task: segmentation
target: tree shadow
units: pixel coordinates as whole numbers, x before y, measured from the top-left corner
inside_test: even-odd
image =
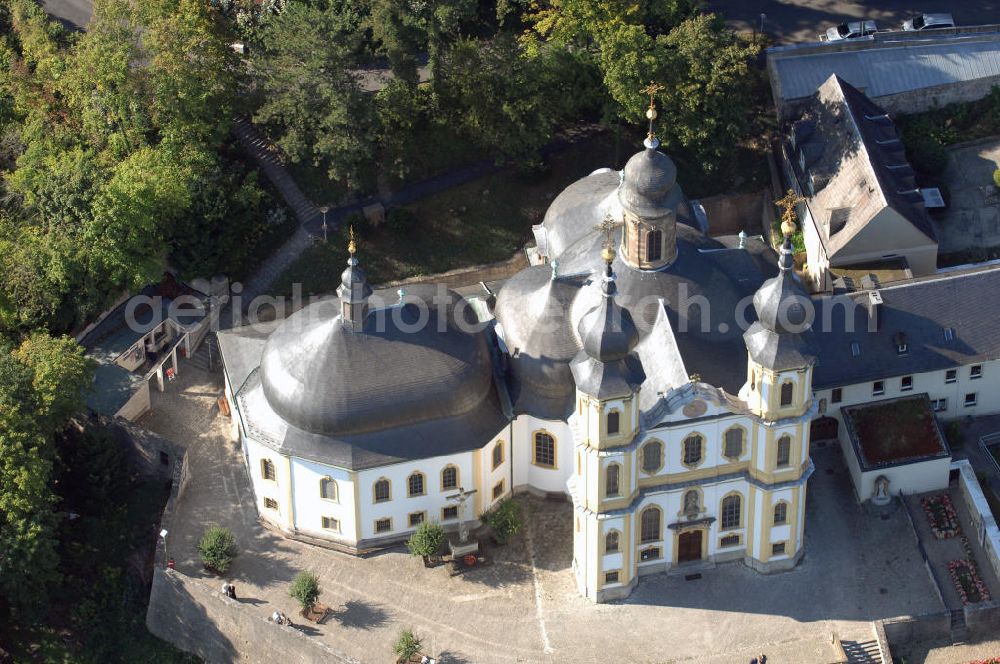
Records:
[[[444,651],[439,653],[438,657],[436,659],[439,664],[471,664],[471,660],[467,659],[461,654],[450,651]]]
[[[359,600],[350,600],[344,603],[342,609],[333,611],[333,617],[341,626],[346,627],[366,630],[381,627],[388,622],[388,613],[378,605]]]

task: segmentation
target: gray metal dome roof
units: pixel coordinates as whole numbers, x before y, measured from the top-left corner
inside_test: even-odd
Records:
[[[550,267],[542,265],[524,269],[507,281],[497,296],[494,312],[511,356],[510,392],[516,413],[529,412],[545,419],[562,419],[572,411],[575,396],[575,387],[568,363],[579,351],[581,346],[571,328],[567,311],[585,277],[553,277]]]
[[[294,427],[315,434],[340,436],[403,427],[434,419],[449,418],[473,411],[491,396],[493,388],[493,366],[486,332],[477,331],[475,315],[458,294],[429,286],[411,286],[405,304],[369,311],[362,328],[355,330],[342,322],[336,301],[323,301],[307,306],[284,321],[268,338],[260,361],[261,382],[265,399],[274,412]],[[421,317],[429,313],[429,319],[421,325]]]
[[[584,351],[592,358],[604,363],[609,363],[626,358],[639,342],[639,335],[629,311],[617,305],[615,301],[616,288],[611,265],[607,266],[607,274],[603,277],[601,285],[602,296],[600,303],[582,316],[577,329],[581,338]]]
[[[623,208],[641,217],[652,218],[660,217],[672,211],[670,207],[664,204],[667,197],[676,184],[677,169],[670,157],[658,150],[652,145],[631,157],[624,167],[621,185],[618,192],[618,198]]]

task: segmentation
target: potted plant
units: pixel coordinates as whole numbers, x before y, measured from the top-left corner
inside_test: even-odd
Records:
[[[501,501],[481,515],[480,520],[489,526],[493,533],[493,537],[498,544],[505,544],[522,528],[522,518],[520,505],[509,498]]]
[[[435,522],[422,521],[406,543],[411,555],[422,557],[425,567],[431,567],[431,559],[437,557],[445,540],[445,534],[441,525]]]
[[[397,657],[397,664],[404,664],[410,662],[420,662],[420,651],[422,646],[421,639],[415,635],[411,628],[402,629],[393,646],[394,653]]]
[[[318,579],[312,572],[302,571],[295,576],[289,589],[289,595],[298,601],[302,610],[303,617],[314,622],[319,622],[326,613],[326,607],[317,604],[320,593],[320,589]]]
[[[229,529],[219,526],[210,526],[204,533],[198,548],[204,567],[218,574],[223,574],[228,570],[236,553],[235,539],[233,534]]]

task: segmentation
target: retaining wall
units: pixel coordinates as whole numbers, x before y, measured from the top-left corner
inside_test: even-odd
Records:
[[[951,639],[951,614],[947,611],[933,613],[916,616],[892,618],[879,621],[889,643],[903,644],[942,639]]]
[[[176,571],[158,567],[154,572],[146,623],[149,631],[180,649],[195,654],[208,662],[218,663],[241,662],[252,664],[289,664],[331,662],[357,664],[357,660],[347,657],[295,628],[271,623],[260,609],[226,597],[205,583]]]
[[[1000,531],[993,514],[972,467],[967,459],[952,461],[951,468],[959,471],[959,486],[961,494],[973,521],[974,535],[983,547],[990,565],[1000,579]]]

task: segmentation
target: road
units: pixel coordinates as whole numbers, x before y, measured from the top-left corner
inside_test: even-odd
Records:
[[[708,10],[722,14],[733,27],[747,31],[760,29],[760,14],[765,13],[764,29],[780,43],[814,41],[826,28],[846,20],[874,19],[880,29],[898,29],[903,20],[914,14],[926,12],[951,12],[959,25],[976,25],[1000,22],[1000,0],[879,0],[875,2],[854,2],[847,0],[708,0]]]
[[[708,0],[708,10],[723,14],[734,28],[748,31],[760,28],[760,13],[767,14],[764,23],[765,31],[773,35],[780,42],[814,41],[819,33],[843,20],[863,18],[876,20],[880,28],[896,28],[910,15],[921,12],[950,11],[959,24],[974,25],[988,23],[1000,23],[1000,0],[879,0],[875,3],[855,2],[847,0]],[[42,0],[42,5],[50,15],[73,27],[84,29],[92,13],[92,0]],[[374,84],[367,81],[367,88]]]

